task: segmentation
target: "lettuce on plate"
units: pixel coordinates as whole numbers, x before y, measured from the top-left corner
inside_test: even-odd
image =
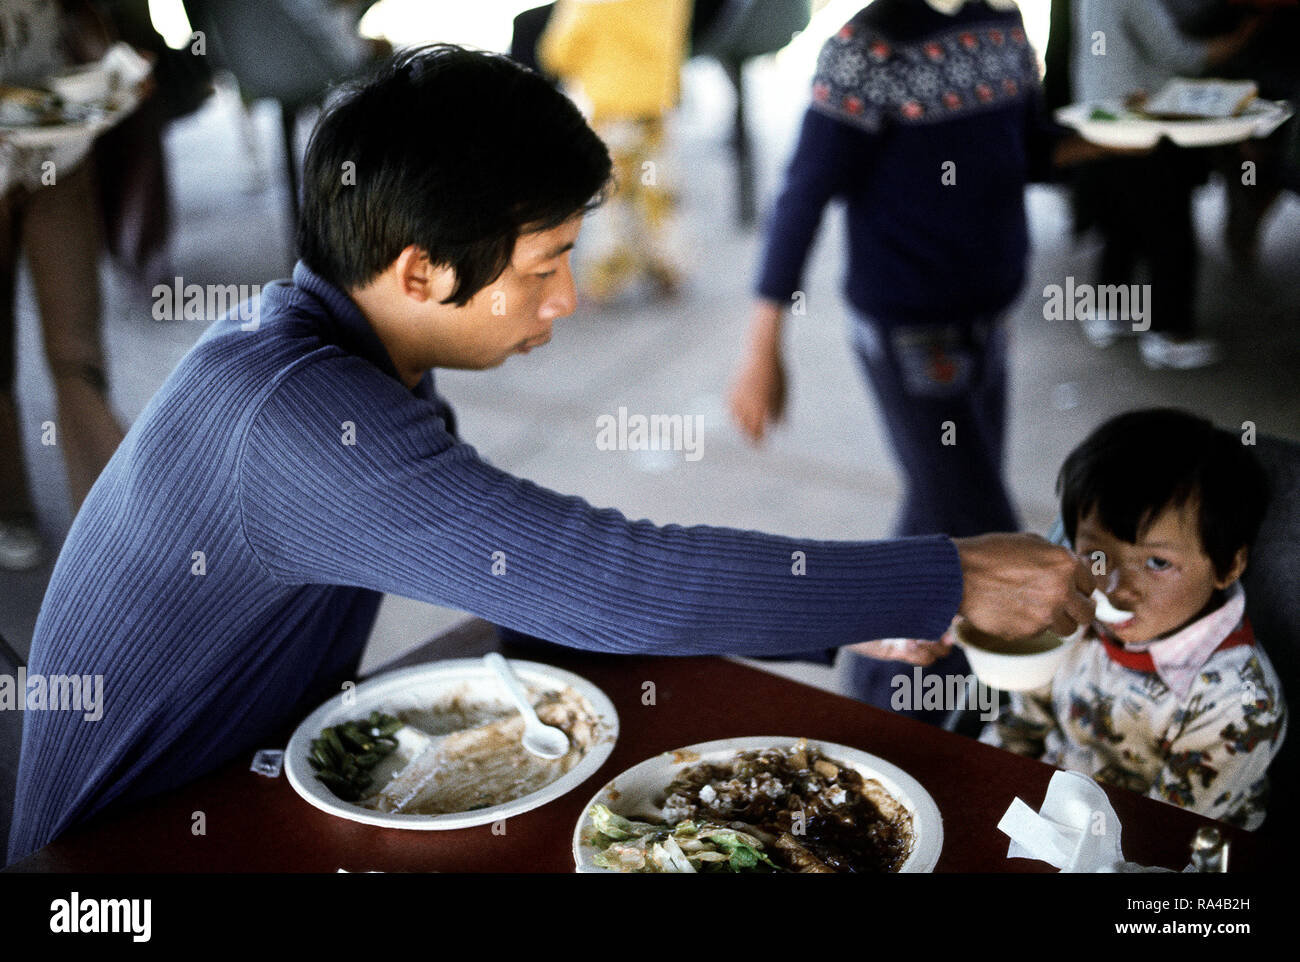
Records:
[[[598,850],[592,861],[599,867],[626,872],[667,873],[729,872],[775,872],[782,870],[763,853],[764,844],[758,837],[731,827],[710,822],[683,821],[673,825],[632,820],[616,814],[603,804],[595,804],[590,812],[596,832],[590,843]]]

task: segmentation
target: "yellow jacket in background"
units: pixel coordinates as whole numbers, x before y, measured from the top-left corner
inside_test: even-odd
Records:
[[[552,73],[579,89],[592,106],[593,120],[635,117],[659,117],[674,106],[678,99],[681,67],[685,54],[692,6],[689,0],[559,0],[538,45],[539,61]]]

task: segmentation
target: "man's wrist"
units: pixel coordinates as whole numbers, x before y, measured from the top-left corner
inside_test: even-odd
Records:
[[[967,551],[967,547],[970,539],[954,537],[950,539],[956,553],[958,573],[960,584],[960,597],[954,615],[962,615],[967,597],[967,584],[969,575],[970,561]]]

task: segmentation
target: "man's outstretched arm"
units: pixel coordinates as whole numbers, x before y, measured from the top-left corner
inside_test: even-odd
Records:
[[[875,542],[804,540],[710,526],[656,526],[541,487],[493,468],[443,430],[431,407],[355,358],[325,355],[296,367],[263,404],[244,443],[239,490],[247,538],[272,577],[284,583],[353,584],[469,611],[505,626],[574,647],[620,652],[767,655],[835,646],[873,637],[939,635],[959,608],[980,626],[1046,622],[1062,607],[1050,601],[1064,578],[1045,561],[1047,551],[1070,558],[1051,546],[999,549],[1000,540],[959,547],[943,536]],[[1008,566],[1026,550],[1033,556],[1013,570]],[[993,600],[1005,584],[1016,598]]]

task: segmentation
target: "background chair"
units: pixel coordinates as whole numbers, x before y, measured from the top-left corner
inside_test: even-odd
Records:
[[[692,55],[713,57],[721,64],[735,91],[736,101],[733,125],[732,143],[737,171],[738,218],[741,225],[752,226],[757,220],[756,189],[751,140],[747,129],[743,78],[745,65],[756,57],[776,52],[788,44],[793,36],[807,27],[811,17],[811,0],[731,0],[718,12],[709,26],[693,39]]]
[[[243,0],[183,0],[193,29],[202,33],[213,65],[234,74],[245,102],[266,98],[278,102],[284,142],[284,168],[288,186],[290,232],[296,232],[299,203],[299,177],[294,143],[298,117],[304,110],[319,106],[330,86],[357,74],[367,65],[367,50],[355,31],[364,6],[352,7],[352,13],[341,15],[330,4],[313,0],[262,0],[254,5]]]
[[[1267,472],[1272,490],[1269,509],[1263,522],[1243,582],[1247,595],[1247,611],[1258,639],[1279,674],[1289,706],[1289,733],[1271,768],[1269,814],[1259,834],[1294,852],[1300,850],[1300,829],[1290,807],[1300,791],[1300,732],[1295,715],[1300,706],[1300,444],[1282,439],[1260,437],[1255,451]]]

